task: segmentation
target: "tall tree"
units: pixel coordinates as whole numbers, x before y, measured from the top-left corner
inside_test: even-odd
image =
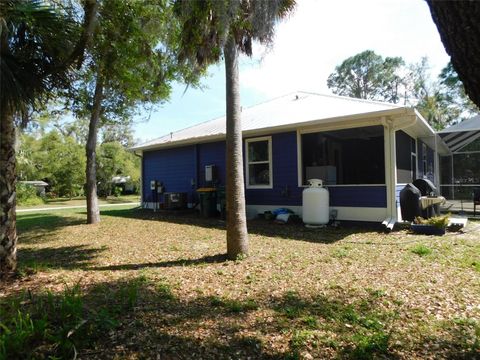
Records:
[[[480,107],[480,74],[478,70],[480,67],[480,23],[478,20],[480,17],[480,2],[476,1],[449,1],[427,0],[433,20],[436,25],[443,43],[447,52],[451,57],[451,62],[465,88],[465,92],[476,105]]]
[[[327,86],[331,89],[334,94],[372,100],[384,101],[396,103],[400,100],[402,87],[402,77],[401,72],[405,63],[401,57],[386,57],[385,59],[371,50],[367,50],[348,58],[335,68],[335,71],[327,78]]]
[[[86,144],[87,222],[92,224],[100,221],[97,193],[97,176],[96,155],[98,132],[102,125],[116,123],[124,126],[129,123],[138,106],[158,102],[166,99],[170,91],[170,82],[182,76],[193,81],[193,77],[189,77],[187,69],[177,62],[170,45],[174,44],[176,29],[170,20],[168,1],[129,0],[125,1],[111,0],[103,0],[98,7],[98,25],[95,30],[92,43],[81,76],[78,81],[72,108],[79,118],[89,117],[89,130]],[[167,32],[173,33],[167,38]],[[172,43],[166,42],[172,39]]]
[[[446,67],[437,80],[431,78],[428,58],[424,57],[418,63],[406,64],[400,57],[384,58],[368,50],[344,60],[328,78],[327,85],[337,94],[366,99],[383,101],[395,103],[402,101],[404,105],[415,106],[432,127],[439,130],[454,122],[460,121],[462,113],[470,113],[464,109],[465,102],[461,102],[461,84],[456,83],[453,74]]]
[[[242,133],[240,103],[238,60],[240,52],[252,56],[252,42],[257,41],[265,45],[273,44],[274,28],[276,22],[292,11],[295,5],[295,0],[226,0],[222,1],[208,0],[201,1],[175,0],[176,14],[183,25],[181,42],[182,48],[180,58],[189,60],[199,67],[204,67],[217,62],[223,57],[225,62],[226,86],[226,175],[227,207],[227,254],[229,258],[234,259],[241,255],[248,255],[248,236],[246,220],[242,150]]]
[[[480,112],[479,108],[474,104],[466,94],[464,86],[453,66],[450,61],[442,70],[439,76],[440,83],[444,90],[445,95],[449,102],[460,110],[460,120],[467,119]]]
[[[84,4],[85,13],[81,37],[73,8],[63,7],[59,9],[39,0],[27,1],[1,0],[0,5],[0,176],[0,278],[16,269],[16,246],[17,240],[15,210],[16,206],[15,178],[16,180],[15,128],[35,106],[44,101],[47,95],[57,89],[67,86],[72,63],[82,58],[84,46],[88,43],[95,17],[95,1],[86,0]]]

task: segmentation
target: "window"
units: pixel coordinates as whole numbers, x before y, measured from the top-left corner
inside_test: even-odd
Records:
[[[427,166],[427,148],[426,144],[422,143],[422,161],[423,177],[426,177],[428,171]]]
[[[411,174],[412,180],[416,180],[417,178],[417,157],[416,140],[412,138],[411,139]]]
[[[397,130],[395,135],[396,137],[396,158],[397,178],[397,182],[401,184],[405,183],[409,183],[416,179],[417,175],[417,169],[416,140],[401,130]]]
[[[307,180],[315,178],[322,179],[326,185],[373,184],[385,184],[384,147],[384,131],[382,126],[370,126],[368,127],[301,134],[301,183],[307,186]]]
[[[246,139],[246,166],[247,188],[273,188],[272,173],[271,148],[271,137],[261,137],[263,138]]]

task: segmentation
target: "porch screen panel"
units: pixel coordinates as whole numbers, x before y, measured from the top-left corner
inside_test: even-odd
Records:
[[[446,197],[448,199],[452,199],[454,192],[453,180],[452,155],[446,156],[440,156],[440,181],[441,185],[440,187],[441,195]]]
[[[301,138],[302,160],[302,181],[305,186],[309,178],[320,178],[328,185],[380,184],[385,184],[384,145],[383,126],[372,126],[368,127],[302,134]]]
[[[441,191],[443,195],[450,199],[457,200],[472,200],[472,193],[474,188],[480,188],[480,152],[467,152],[465,153],[456,153],[451,156],[443,157],[441,159]]]
[[[396,135],[396,150],[397,172],[397,183],[409,183],[416,178],[416,147],[415,140],[403,131],[397,131],[395,135]]]

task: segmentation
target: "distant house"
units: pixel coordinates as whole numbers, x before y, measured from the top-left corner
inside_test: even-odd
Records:
[[[391,228],[400,216],[398,194],[405,184],[419,177],[426,177],[438,182],[438,154],[448,152],[444,144],[417,111],[409,107],[352,98],[303,92],[296,92],[242,110],[247,216],[252,217],[262,212],[286,206],[301,215],[302,209],[302,192],[309,178],[319,178],[324,180],[330,193],[330,208],[337,210],[337,219],[382,222]],[[142,154],[142,203],[144,207],[152,207],[155,201],[164,201],[150,187],[151,181],[161,182],[166,192],[186,192],[189,204],[197,203],[196,188],[207,186],[206,173],[212,174],[210,165],[214,165],[216,185],[225,185],[225,117],[221,117],[161,137],[133,148]]]
[[[128,193],[132,193],[135,191],[135,187],[133,183],[132,184],[131,176],[122,176],[119,175],[112,177],[112,183],[114,186],[118,186],[122,188],[123,193],[128,194]]]
[[[43,181],[18,181],[19,184],[23,184],[34,187],[36,190],[38,196],[45,196],[46,192],[46,187],[50,186],[49,185],[49,184]]]

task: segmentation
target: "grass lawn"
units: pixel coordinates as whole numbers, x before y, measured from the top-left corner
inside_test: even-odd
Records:
[[[67,206],[86,206],[86,197],[77,197],[72,199],[68,198],[64,198],[46,199],[45,203],[33,205],[19,206],[18,205],[17,209],[24,209],[43,208]],[[99,205],[110,204],[133,203],[139,203],[140,199],[140,195],[122,195],[118,197],[110,196],[107,198],[99,198]]]
[[[119,359],[338,359],[386,359],[445,358],[474,359],[480,356],[480,222],[470,222],[465,232],[437,237],[420,236],[401,230],[386,234],[374,228],[345,226],[335,229],[309,230],[300,225],[280,225],[260,220],[249,221],[251,256],[237,261],[225,261],[225,223],[215,219],[202,219],[194,215],[167,215],[131,208],[114,208],[102,211],[102,223],[94,226],[84,225],[85,211],[80,210],[19,214],[18,219],[19,235],[19,277],[0,287],[0,358],[44,358],[51,356],[86,359],[114,358]]]

